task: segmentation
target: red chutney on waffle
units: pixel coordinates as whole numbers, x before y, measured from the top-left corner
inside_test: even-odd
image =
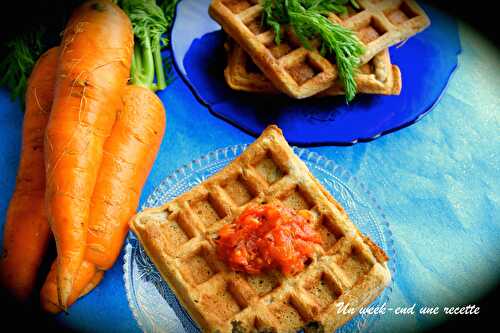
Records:
[[[305,210],[296,210],[280,205],[265,204],[247,208],[234,222],[226,225],[219,230],[217,242],[217,255],[234,270],[255,275],[268,270],[277,269],[287,276],[294,275],[302,271],[306,261],[314,254],[314,244],[321,244],[320,234],[312,226],[310,220],[310,212]]]

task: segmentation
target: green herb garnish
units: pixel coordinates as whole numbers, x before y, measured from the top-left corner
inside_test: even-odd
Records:
[[[338,24],[331,22],[326,16],[332,12],[343,14],[347,13],[347,6],[349,2],[353,7],[358,8],[358,4],[353,0],[263,0],[263,7],[264,11],[263,22],[274,30],[276,44],[280,44],[282,37],[282,25],[289,25],[304,47],[311,49],[310,40],[318,37],[321,41],[321,53],[327,56],[334,55],[337,63],[340,78],[344,87],[347,103],[355,97],[357,88],[355,78],[360,62],[359,58],[364,52],[364,48],[354,32]]]
[[[166,18],[168,26],[170,27],[173,21],[175,14],[176,7],[178,3],[181,0],[159,0],[159,5],[162,9]]]
[[[18,97],[24,97],[29,76],[38,58],[44,50],[42,39],[43,29],[40,28],[35,31],[31,31],[14,36],[6,45],[6,54],[0,64],[0,86],[4,86],[11,91],[11,97],[13,101]]]
[[[143,84],[154,90],[162,90],[171,82],[172,74],[171,64],[168,59],[162,64],[161,50],[167,47],[169,42],[165,35],[173,22],[176,6],[179,0],[159,0],[157,5],[155,0],[111,0],[126,11],[133,25],[134,34],[137,41],[134,51],[133,65],[137,67],[131,72],[138,74],[131,77],[134,83]],[[6,43],[2,46],[0,54],[0,86],[6,87],[11,93],[12,100],[18,97],[24,97],[28,79],[34,65],[41,54],[50,47],[60,42],[59,33],[63,30],[67,20],[73,9],[84,0],[66,0],[65,4],[51,10],[50,15],[42,13],[42,15],[34,14],[33,22],[29,22]],[[156,73],[156,83],[153,82]]]

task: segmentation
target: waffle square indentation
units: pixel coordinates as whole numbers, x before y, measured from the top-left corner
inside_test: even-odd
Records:
[[[356,32],[359,39],[365,44],[367,44],[377,39],[388,31],[383,25],[378,18],[372,17],[366,26],[362,27]]]
[[[274,37],[270,40],[265,45],[269,50],[275,59],[279,59],[289,54],[293,51],[301,47],[300,43],[289,31],[281,35],[281,39],[279,45],[275,43],[277,42]]]
[[[348,256],[343,258],[339,264],[349,282],[351,286],[355,284],[357,280],[366,274],[370,270],[372,266],[364,256],[360,252],[356,247],[352,247],[351,252]]]
[[[307,197],[305,193],[297,186],[291,193],[287,195],[282,199],[282,203],[286,206],[290,208],[292,208],[296,210],[310,210],[313,206],[313,205]]]
[[[280,180],[285,174],[278,165],[273,159],[268,152],[263,159],[259,161],[255,168],[259,175],[270,185]]]
[[[223,188],[227,194],[231,199],[237,206],[241,206],[245,204],[251,200],[254,196],[250,187],[246,185],[245,180],[243,180],[241,176],[234,179],[229,181]]]
[[[277,273],[267,272],[269,273],[265,273],[257,275],[246,275],[246,280],[250,286],[258,296],[262,296],[267,294],[271,292],[280,286],[280,281]]]
[[[185,261],[181,267],[181,271],[185,278],[194,285],[198,285],[203,283],[207,281],[217,273],[217,271],[209,259],[208,252],[205,248],[202,248],[195,253],[195,254],[191,256]]]
[[[193,237],[190,231],[186,229],[178,215],[175,216],[170,218],[164,223],[160,224],[161,231],[163,235],[167,241],[164,245],[167,252],[171,255],[175,254],[179,247],[186,243],[190,239]]]
[[[342,232],[335,223],[325,216],[322,216],[318,225],[317,230],[319,233],[322,241],[321,245],[325,251],[330,250],[337,241],[344,236]]]
[[[193,203],[191,206],[194,212],[206,227],[211,225],[220,219],[222,219],[225,215],[223,212],[222,208],[218,207],[217,203],[209,193],[206,197]]]
[[[232,317],[237,313],[241,311],[241,308],[237,301],[232,294],[228,287],[225,283],[221,283],[216,285],[207,293],[203,294],[200,300],[200,306],[207,312],[212,313],[216,313],[219,321],[222,322],[226,321]]]
[[[325,308],[332,303],[341,295],[341,291],[336,284],[332,278],[324,273],[321,273],[320,275],[306,282],[305,286],[305,290],[309,292],[313,296],[315,300],[318,304],[321,309]]]
[[[419,14],[412,9],[408,4],[407,2],[403,1],[402,1],[398,7],[394,9],[387,10],[383,13],[391,23],[395,25],[400,25],[412,19],[413,18],[418,16]]]
[[[292,298],[288,298],[280,301],[274,302],[269,306],[269,310],[280,323],[286,323],[286,326],[289,327],[299,328],[303,326],[305,322],[296,306],[294,304]]]
[[[267,30],[265,26],[262,24],[262,20],[258,17],[245,24],[253,34],[258,35],[266,31]]]
[[[223,0],[222,3],[230,10],[234,13],[237,14],[249,8],[254,5],[255,1],[249,0]]]
[[[321,72],[321,68],[320,70],[314,63],[309,60],[309,57],[306,57],[304,61],[299,62],[287,68],[288,72],[291,76],[297,83],[299,85],[301,85],[308,81]]]

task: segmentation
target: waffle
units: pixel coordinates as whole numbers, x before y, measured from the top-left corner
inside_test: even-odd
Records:
[[[277,89],[294,98],[306,98],[325,90],[335,83],[338,77],[338,71],[333,59],[328,59],[322,56],[315,47],[309,50],[301,46],[287,28],[284,32],[284,39],[279,46],[274,43],[274,31],[265,29],[261,23],[262,19],[262,7],[259,0],[213,0],[209,8],[209,13],[238,44],[249,54],[253,61],[273,84]],[[365,52],[360,59],[362,64],[369,62],[376,54],[426,28],[430,22],[424,11],[413,0],[358,0],[360,10],[349,7],[349,13],[341,16],[331,13],[328,18],[334,22],[341,24],[357,33],[359,39],[365,47]],[[313,72],[311,77],[294,75],[298,72]]]
[[[386,265],[387,257],[383,251],[359,232],[344,210],[312,175],[304,163],[292,152],[278,127],[271,125],[237,158],[222,170],[189,191],[160,207],[147,209],[136,215],[130,222],[131,228],[154,263],[181,303],[204,332],[295,332],[301,328],[322,328],[329,333],[350,319],[352,315],[338,313],[337,303],[342,302],[357,310],[373,301],[390,282],[390,273]],[[295,209],[308,209],[313,217],[311,221],[322,237],[322,245],[315,245],[315,253],[303,272],[291,277],[286,277],[275,271],[252,276],[230,270],[216,255],[215,237],[222,226],[231,222],[249,205],[267,203],[279,203]]]
[[[267,78],[240,46],[232,41],[228,41],[225,45],[227,53],[227,65],[224,71],[225,80],[232,89],[242,91],[255,93],[276,94],[281,93]],[[359,71],[355,79],[357,84],[357,93],[391,95],[399,95],[402,86],[401,73],[398,66],[391,64],[389,50],[385,49],[376,55],[366,64],[360,66]],[[344,89],[342,84],[338,78],[337,81],[329,88],[315,96],[331,96],[344,95]],[[312,72],[300,73],[305,76],[311,76]]]

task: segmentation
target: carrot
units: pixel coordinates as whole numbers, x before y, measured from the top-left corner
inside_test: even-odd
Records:
[[[91,290],[99,283],[103,276],[104,272],[96,269],[95,265],[84,260],[79,269],[77,277],[74,282],[70,296],[68,299],[68,307],[79,298],[86,294]],[[41,305],[44,310],[51,313],[57,313],[63,310],[59,305],[58,299],[57,276],[57,263],[55,260],[50,271],[40,293],[41,297]]]
[[[23,127],[23,138],[22,149],[15,190],[7,210],[6,221],[4,228],[4,241],[3,254],[0,260],[0,279],[3,286],[15,297],[21,301],[27,300],[33,290],[37,273],[47,246],[50,232],[44,209],[45,177],[43,146],[44,133],[46,128],[53,99],[56,68],[58,53],[58,48],[52,48],[42,55],[37,62],[29,78],[25,98],[25,111]]]
[[[46,187],[45,201],[48,219],[55,238],[58,255],[57,260],[57,282],[59,303],[62,308],[66,308],[78,270],[84,259],[90,203],[102,159],[104,142],[109,136],[116,117],[116,113],[121,107],[121,96],[129,75],[133,42],[133,36],[131,24],[128,18],[118,6],[106,0],[92,0],[85,3],[75,10],[64,31],[58,63],[56,77],[55,95],[45,139]]]
[[[137,41],[132,61],[131,81],[133,85],[127,87],[122,97],[124,110],[119,114],[111,136],[105,144],[105,156],[99,173],[97,185],[92,198],[86,259],[96,264],[99,269],[107,270],[112,267],[118,256],[128,229],[128,221],[136,211],[139,202],[141,190],[146,180],[158,152],[165,129],[165,111],[161,101],[151,90],[166,88],[166,83],[160,51],[161,36],[168,28],[168,22],[161,9],[154,0],[122,0],[122,6],[131,20]],[[157,83],[153,82],[156,73]]]
[[[78,297],[79,298],[80,298],[86,295],[91,291],[99,284],[102,279],[104,275],[104,271],[100,270],[96,270],[96,272],[90,281],[80,293]]]
[[[158,152],[165,129],[165,111],[160,100],[151,90],[162,89],[167,85],[164,75],[157,71],[163,71],[163,65],[160,54],[160,37],[166,31],[168,23],[154,0],[125,0],[121,3],[132,21],[133,27],[139,42],[134,53],[132,75],[132,85],[125,88],[122,97],[123,110],[119,111],[110,136],[104,144],[104,153],[91,200],[86,250],[84,263],[91,263],[101,270],[106,270],[112,267],[120,253],[128,228],[128,221],[136,211],[139,202],[141,191]],[[53,301],[59,297],[53,275],[48,276],[41,295],[43,308],[52,312],[64,310]],[[78,290],[89,280],[91,275],[84,272],[78,272],[78,282],[74,285],[67,303],[68,307],[75,299],[74,295],[82,294]],[[90,281],[85,291],[89,291],[99,283]],[[156,72],[157,82],[153,82]]]
[[[165,129],[165,111],[159,98],[150,90],[146,88],[132,85],[126,87],[123,97],[124,110],[119,115],[111,136],[106,142],[104,148],[105,153],[92,199],[87,244],[86,260],[94,263],[99,269],[106,270],[111,268],[118,257],[128,230],[128,221],[135,213],[138,205],[142,188],[152,167],[161,143]]]
[[[165,114],[163,106],[159,98],[150,90],[143,87],[131,85],[126,87],[122,98],[124,107],[119,113],[111,135],[103,146],[105,151],[98,178],[92,199],[86,255],[75,282],[67,306],[71,305],[81,293],[81,287],[88,284],[89,291],[97,285],[89,283],[92,275],[88,270],[90,265],[95,269],[106,270],[112,267],[118,257],[128,230],[128,222],[136,211],[139,202],[141,190],[147,178],[160,146],[165,129]],[[64,310],[57,305],[57,292],[55,274],[51,270],[42,289],[41,298],[42,307],[47,311],[53,313]]]

